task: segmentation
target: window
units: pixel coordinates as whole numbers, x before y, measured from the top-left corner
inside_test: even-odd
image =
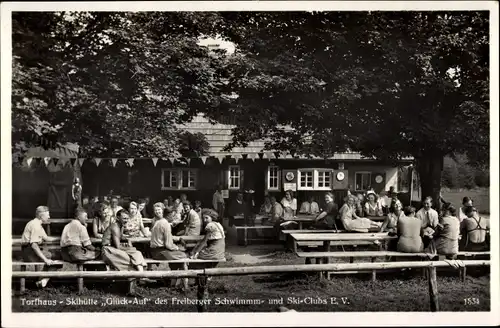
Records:
[[[280,188],[280,172],[279,167],[275,166],[269,166],[268,168],[267,181],[267,189],[270,190],[279,190]]]
[[[299,170],[298,172],[299,188],[302,189],[314,189],[314,180],[313,175],[314,177],[314,171],[312,170]]]
[[[240,167],[238,166],[230,166],[229,168],[228,175],[229,189],[235,190],[239,190],[241,186],[241,174]]]
[[[363,191],[368,190],[371,185],[371,173],[369,172],[356,172],[355,175],[355,191]]]
[[[331,169],[302,169],[298,171],[298,179],[299,183],[298,190],[331,190],[332,186],[332,182],[333,172]]]
[[[162,190],[179,189],[196,189],[197,173],[195,169],[162,169]]]
[[[317,173],[318,178],[317,181],[317,189],[331,189],[332,185],[332,173],[330,170],[326,171],[324,171],[318,170]]]

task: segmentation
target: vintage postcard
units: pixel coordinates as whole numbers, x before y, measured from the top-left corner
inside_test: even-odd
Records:
[[[341,1],[180,1],[176,2],[5,2],[1,4],[2,146],[2,326],[9,327],[276,326],[344,326],[500,324],[499,309],[498,109],[498,2]]]

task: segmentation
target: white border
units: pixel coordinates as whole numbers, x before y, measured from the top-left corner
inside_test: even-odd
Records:
[[[491,64],[490,68],[491,134],[491,160],[490,170],[491,178],[490,197],[492,224],[491,245],[496,245],[498,249],[492,249],[491,282],[491,313],[467,313],[463,312],[443,313],[294,313],[224,314],[220,313],[195,314],[191,313],[121,313],[118,321],[115,313],[96,313],[90,316],[85,313],[41,313],[11,314],[11,275],[2,274],[2,327],[85,327],[176,326],[234,326],[251,327],[268,326],[271,321],[276,326],[310,326],[355,325],[360,326],[439,325],[499,325],[500,319],[496,309],[500,309],[499,296],[499,280],[494,278],[499,276],[499,211],[496,205],[499,198],[498,149],[499,145],[498,122],[498,69],[498,1],[328,1],[287,2],[281,1],[227,1],[177,2],[45,2],[1,3],[1,95],[1,143],[2,147],[1,176],[1,218],[1,226],[6,238],[2,238],[2,270],[9,273],[11,266],[11,220],[5,219],[11,217],[12,186],[10,118],[11,68],[11,11],[56,11],[60,10],[125,11],[199,11],[236,10],[240,11],[327,10],[361,11],[374,10],[490,10],[490,56]]]

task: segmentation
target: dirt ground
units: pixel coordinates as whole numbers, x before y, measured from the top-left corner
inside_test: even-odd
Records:
[[[207,301],[207,312],[267,312],[274,311],[281,305],[300,311],[330,312],[363,311],[429,311],[428,283],[419,271],[407,271],[403,272],[387,273],[378,273],[376,282],[371,282],[369,274],[334,276],[330,281],[320,280],[313,274],[283,274],[225,277],[214,277],[209,282],[209,295]],[[12,299],[14,312],[188,312],[197,312],[195,281],[186,293],[178,289],[164,287],[159,282],[137,288],[138,297],[126,297],[127,283],[119,281],[113,283],[85,281],[86,288],[82,295],[76,295],[76,281],[52,281],[44,290],[37,290],[32,280],[25,283],[29,291],[24,295],[17,295],[18,283],[13,283],[13,295]],[[490,311],[490,292],[489,275],[483,270],[468,269],[469,275],[465,283],[461,283],[456,270],[438,270],[438,286],[441,311]],[[247,266],[274,264],[296,264],[304,262],[291,253],[285,252],[280,245],[251,245],[246,247],[228,246],[228,261],[218,267]]]

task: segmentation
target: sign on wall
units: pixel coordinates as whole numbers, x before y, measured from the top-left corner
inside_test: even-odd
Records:
[[[295,192],[296,190],[297,192],[297,184],[295,183],[284,183],[284,191],[291,190]]]

